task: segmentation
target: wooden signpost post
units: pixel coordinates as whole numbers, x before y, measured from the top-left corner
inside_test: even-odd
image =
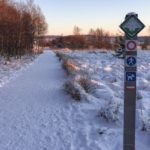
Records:
[[[125,33],[125,58],[124,81],[125,79],[124,84],[124,127],[123,146],[123,150],[135,150],[135,125],[136,105],[136,81],[137,61],[137,34],[145,27],[143,23],[138,19],[137,14],[133,13],[129,13],[131,14],[127,14],[125,20],[120,26],[120,27]]]

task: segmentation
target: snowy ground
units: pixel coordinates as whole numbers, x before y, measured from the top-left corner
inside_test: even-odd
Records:
[[[68,78],[68,76],[61,67],[61,65],[58,59],[52,51],[46,51],[36,59],[33,64],[24,70],[21,70],[18,76],[0,88],[0,150],[122,150],[122,130],[123,102],[123,60],[114,58],[111,53],[89,52],[68,52],[65,56],[72,59],[77,68],[78,68],[74,75],[70,76],[69,79],[75,78],[76,81],[82,75],[81,72],[88,77],[90,76],[90,80],[97,85],[88,92],[83,94],[87,97],[79,102],[74,101],[70,96],[65,93],[64,88],[64,84]],[[149,89],[150,75],[148,71],[150,68],[149,52],[139,52],[138,83],[139,93],[137,103],[137,112],[140,119],[137,119],[136,140],[136,150],[148,150],[150,146],[150,133],[149,124],[150,102],[147,100],[150,98]],[[142,123],[141,119],[143,116],[147,126],[147,131],[143,132],[141,131]]]
[[[86,109],[87,113],[93,112],[95,115],[99,116],[99,121],[101,122],[95,123],[93,120],[93,132],[95,129],[104,131],[100,136],[95,136],[95,140],[101,149],[113,150],[118,149],[122,149],[122,143],[123,109],[123,98],[124,76],[124,63],[123,59],[118,59],[113,56],[111,52],[99,51],[89,51],[91,52],[83,51],[76,51],[70,52],[63,53],[62,58],[64,61],[68,60],[71,64],[69,67],[69,72],[70,76],[69,81],[80,93],[82,99],[87,101],[82,101],[81,110]],[[150,75],[149,71],[150,67],[150,51],[142,51],[138,50],[138,62],[137,85],[138,90],[137,93],[137,107],[136,114],[137,112],[136,133],[136,150],[148,150],[150,145],[149,143],[150,131],[150,102],[149,100],[150,96],[149,92],[150,88]],[[83,87],[87,86],[87,88],[82,88],[80,82],[82,78],[86,78],[86,82],[90,85],[88,87],[85,83]],[[83,89],[88,89],[89,89],[83,92]],[[147,131],[141,131],[145,129]],[[71,90],[71,88],[68,89]]]
[[[20,59],[10,58],[12,60],[6,64],[6,62],[4,58],[2,57],[0,57],[0,87],[1,87],[8,82],[9,82],[9,80],[16,78],[22,70],[25,70],[28,66],[32,64],[32,62],[35,58],[37,56],[24,56]]]

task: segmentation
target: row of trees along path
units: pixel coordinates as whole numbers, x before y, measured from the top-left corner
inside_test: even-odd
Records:
[[[9,0],[0,0],[0,54],[7,58],[8,61],[11,56],[22,57],[20,56],[28,53],[32,53],[34,44],[35,43],[35,39],[39,39],[37,37],[45,33],[47,29],[47,25],[44,16],[41,11],[39,7],[34,4],[32,0],[28,0],[25,4],[25,2],[20,2],[20,3]]]

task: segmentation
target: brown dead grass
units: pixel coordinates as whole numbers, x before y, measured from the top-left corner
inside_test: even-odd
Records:
[[[75,74],[75,72],[78,72],[80,70],[79,67],[76,66],[74,62],[73,64],[73,61],[70,59],[64,59],[62,65],[63,63],[63,68],[66,70],[68,74]]]

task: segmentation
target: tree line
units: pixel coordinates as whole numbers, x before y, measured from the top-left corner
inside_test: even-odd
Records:
[[[0,0],[0,54],[8,59],[12,56],[14,56],[18,58],[25,54],[33,53],[33,49],[35,44],[38,44],[38,36],[39,36],[43,35],[46,31],[47,29],[47,25],[43,14],[39,6],[35,5],[33,1],[29,0],[25,2],[15,2],[11,0]]]
[[[73,35],[63,36],[59,36],[50,41],[46,40],[45,42],[44,40],[39,44],[46,46],[48,46],[52,48],[60,48],[79,49],[103,49],[112,50],[116,50],[121,47],[122,40],[124,36],[122,32],[120,32],[113,36],[108,32],[103,29],[104,28],[99,28],[95,29],[91,28],[88,33],[88,34],[83,35],[82,33],[81,35],[81,28],[77,27],[79,26],[74,26],[73,33]],[[139,45],[141,49],[149,49],[150,47],[150,36],[140,36],[139,39]],[[149,33],[150,31],[150,26],[149,28]]]
[[[91,28],[88,34],[84,35],[81,34],[81,30],[78,26],[74,26],[73,33],[73,35],[65,36],[61,36],[55,39],[48,43],[50,47],[62,48],[79,49],[87,49],[91,48],[106,49],[111,49],[115,47],[113,40],[115,40],[110,34],[110,33],[101,28],[99,28],[95,29],[95,30]]]

